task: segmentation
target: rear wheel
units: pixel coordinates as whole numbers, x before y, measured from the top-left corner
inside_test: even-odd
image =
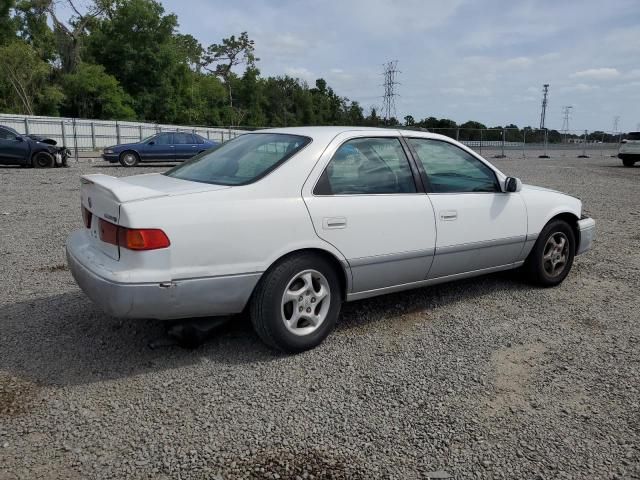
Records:
[[[119,156],[119,160],[120,164],[124,167],[134,167],[140,162],[139,157],[136,152],[130,151],[125,151]]]
[[[626,167],[633,167],[635,163],[635,160],[631,158],[627,157],[622,159],[623,165]]]
[[[288,352],[298,352],[310,349],[321,343],[328,335],[335,325],[341,306],[340,280],[332,265],[319,255],[311,253],[300,253],[287,258],[268,271],[260,282],[252,298],[250,308],[251,321],[256,332],[267,345]]]
[[[562,220],[552,220],[542,231],[524,266],[524,271],[529,281],[542,286],[549,287],[558,285],[565,279],[571,269],[575,253],[576,240],[573,230],[569,224]]]
[[[49,168],[53,166],[54,160],[53,156],[46,152],[40,152],[35,154],[32,160],[32,166],[35,168]]]

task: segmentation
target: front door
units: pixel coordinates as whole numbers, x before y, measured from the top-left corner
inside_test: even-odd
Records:
[[[157,135],[148,141],[143,154],[143,159],[153,161],[153,160],[166,161],[171,161],[175,160],[175,146],[173,143],[173,133],[169,132],[165,132]]]
[[[0,164],[22,164],[26,163],[29,150],[29,146],[27,142],[8,129],[0,128]]]
[[[433,210],[428,198],[418,187],[406,153],[396,131],[380,136],[361,137],[352,132],[339,135],[327,148],[302,191],[317,234],[338,249],[348,261],[352,274],[352,293],[363,292],[424,280],[432,262],[435,244],[435,222]]]
[[[509,265],[517,261],[522,250],[527,232],[527,215],[524,203],[519,193],[504,193],[492,168],[465,150],[447,141],[421,138],[409,138],[408,142],[424,169],[428,182],[429,195],[435,211],[437,228],[436,254],[428,278],[437,278]]]

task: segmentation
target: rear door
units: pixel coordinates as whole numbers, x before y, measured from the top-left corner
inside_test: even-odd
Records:
[[[407,153],[396,131],[387,134],[366,136],[352,132],[338,135],[326,149],[303,189],[303,194],[317,234],[338,249],[348,261],[352,274],[352,293],[363,292],[424,280],[430,267],[435,245],[435,223],[433,209],[427,196],[422,190],[416,171],[410,164]]]
[[[175,155],[176,160],[185,160],[190,158],[198,153],[199,146],[196,141],[193,134],[181,132],[177,132],[173,134],[175,149]]]
[[[437,278],[508,265],[518,260],[524,244],[527,231],[527,212],[520,193],[503,193],[496,174],[488,165],[465,150],[447,141],[423,138],[408,138],[408,142],[425,173],[428,195],[434,208],[437,231],[435,258],[428,278]]]

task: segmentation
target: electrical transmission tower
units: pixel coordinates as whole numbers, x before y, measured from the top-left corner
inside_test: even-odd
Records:
[[[564,138],[565,144],[567,141],[567,137],[569,133],[569,124],[571,111],[573,107],[571,106],[563,106],[562,109],[563,119],[563,123],[561,131],[564,133]]]
[[[384,79],[383,116],[386,125],[390,119],[396,117],[395,98],[397,95],[395,92],[395,86],[400,84],[396,80],[398,73],[401,73],[397,69],[398,60],[394,60],[384,64],[384,69],[383,73]]]
[[[542,107],[540,121],[540,128],[541,130],[545,128],[545,121],[547,104],[548,100],[548,96],[549,84],[544,84],[543,87],[543,92]]]
[[[615,115],[613,121],[613,132],[616,133],[618,132],[620,117],[619,115]]]

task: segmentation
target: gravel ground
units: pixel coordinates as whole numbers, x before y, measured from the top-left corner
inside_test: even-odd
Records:
[[[99,163],[73,163],[71,168],[40,171],[20,168],[0,168],[0,479],[152,478],[207,479],[264,478],[511,478],[524,479],[573,478],[640,478],[640,331],[637,294],[640,289],[640,168],[624,169],[619,161],[604,154],[588,158],[510,158],[494,160],[503,171],[531,183],[558,189],[580,197],[598,225],[596,249],[577,259],[567,280],[557,289],[537,289],[524,284],[512,272],[346,304],[336,331],[318,349],[292,357],[273,353],[261,344],[246,319],[238,318],[194,351],[173,347],[151,350],[147,343],[163,334],[163,326],[153,321],[121,321],[102,314],[76,286],[64,262],[63,243],[70,230],[81,227],[78,176],[83,173],[131,174],[161,170],[155,166],[128,170]]]

